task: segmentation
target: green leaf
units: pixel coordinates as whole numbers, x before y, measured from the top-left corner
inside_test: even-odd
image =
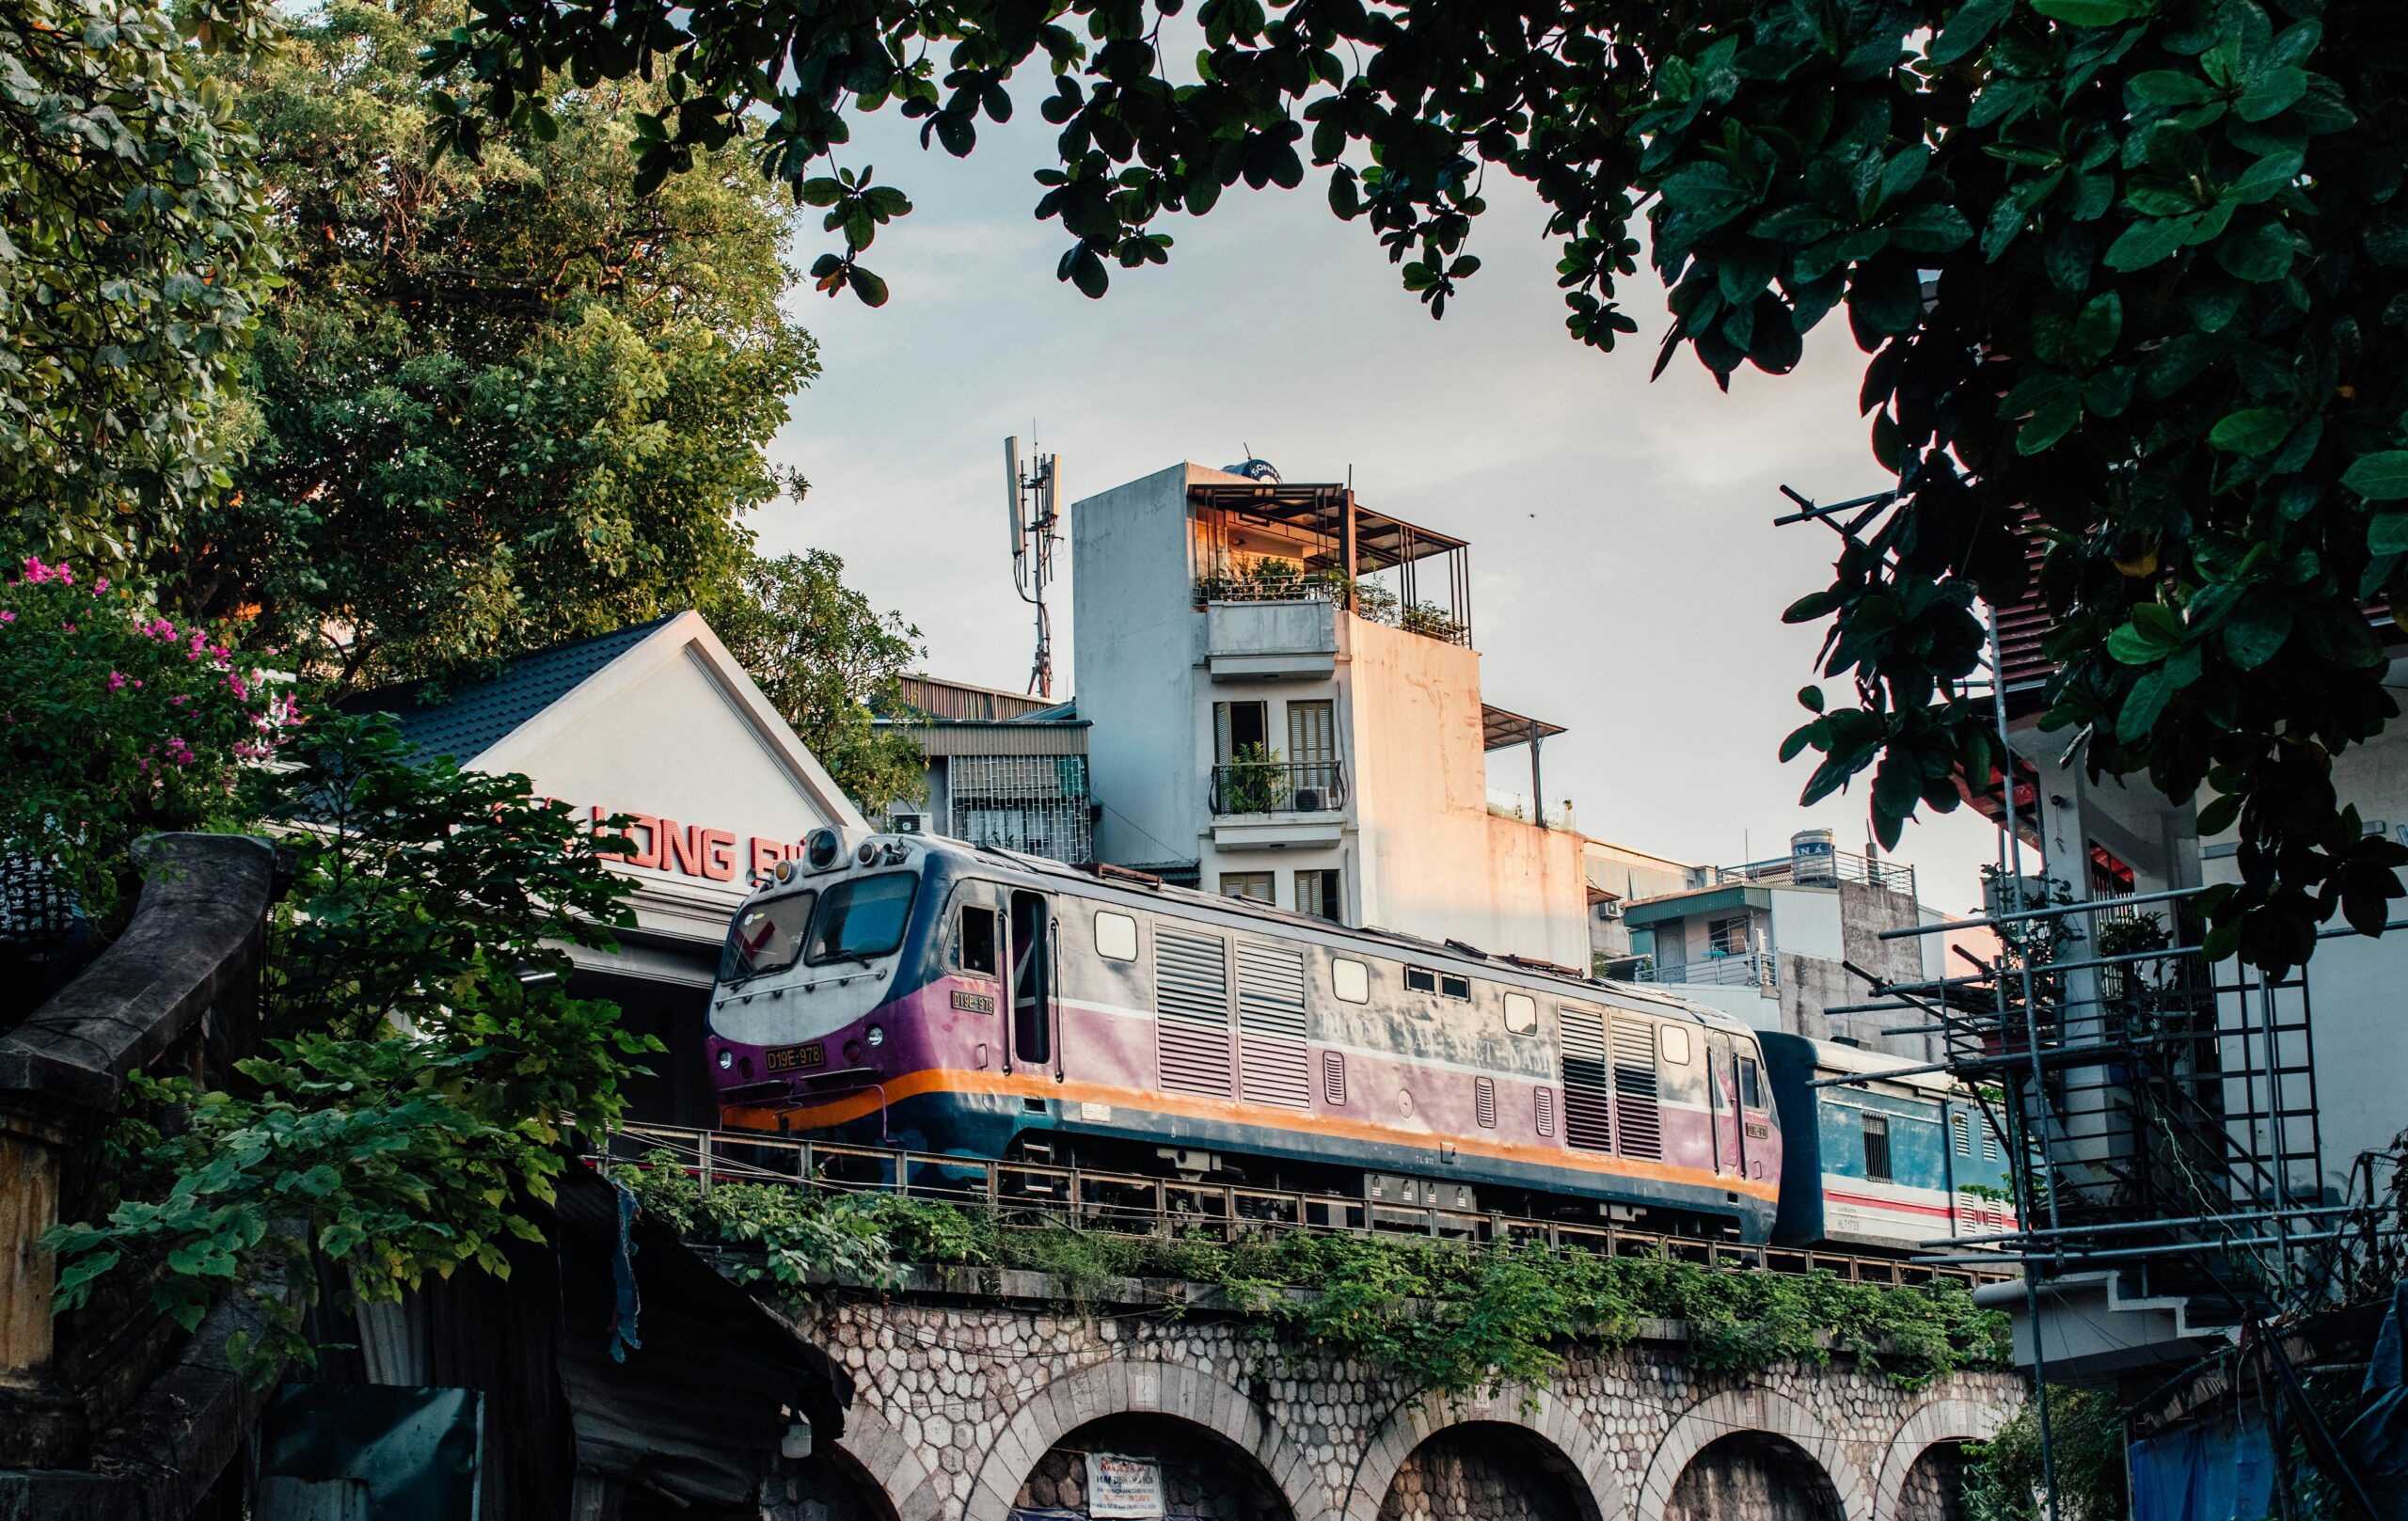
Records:
[[[2223,238],[2213,246],[2218,263],[2234,277],[2254,283],[2264,283],[2282,278],[2289,270],[2297,247],[2293,236],[2280,222],[2267,221]]]
[[[1925,54],[1933,64],[1944,66],[1955,63],[1978,48],[2013,9],[2014,0],[1970,0],[1958,8]]]
[[[2109,248],[2103,260],[2109,268],[2125,273],[2145,269],[2169,257],[2186,244],[2180,218],[2148,218],[2133,222]]]
[[[2225,624],[2221,632],[2226,650],[2237,667],[2244,671],[2258,669],[2272,659],[2289,637],[2294,621],[2291,609],[2262,590],[2244,598]]]
[[[2075,322],[2071,336],[2071,354],[2076,363],[2083,366],[2094,365],[2112,351],[2121,329],[2122,307],[2120,295],[2111,291],[2092,300],[2083,308]]]
[[[2341,483],[2368,500],[2393,500],[2408,499],[2408,451],[2393,450],[2362,454],[2354,460],[2341,477]],[[2372,547],[2379,552],[2408,547],[2408,542],[2397,545],[2377,544]]]
[[[2155,0],[2033,0],[2033,9],[2041,15],[2077,26],[2095,27],[2117,25],[2145,14],[2153,7]]]
[[[2214,98],[2216,93],[2204,80],[2189,73],[2173,71],[2155,71],[2135,75],[2128,82],[2127,88],[2132,97],[2144,103],[2177,106],[2202,103]]]
[[[2149,672],[2139,678],[2128,695],[2116,721],[2115,729],[2117,740],[2127,744],[2134,743],[2146,737],[2158,721],[2172,695],[2172,686],[2162,672]]]
[[[888,287],[882,279],[868,270],[855,264],[847,271],[848,284],[857,297],[866,306],[876,308],[883,306],[889,297]]]
[[[2294,424],[2293,415],[2286,409],[2255,407],[2229,414],[2215,424],[2209,435],[2210,445],[2224,452],[2246,455],[2261,455],[2272,452],[2288,437]]]

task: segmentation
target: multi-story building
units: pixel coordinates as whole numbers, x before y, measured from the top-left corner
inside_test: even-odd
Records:
[[[1514,745],[1537,747],[1561,728],[1482,702],[1465,541],[1365,507],[1344,484],[1296,484],[1182,463],[1078,502],[1072,513],[1075,668],[1096,792],[1105,802],[1098,825],[1098,856],[1298,911],[1443,939],[1576,968],[1588,964],[1590,907],[1579,836],[1488,805],[1486,754]]]
[[[1620,953],[1601,959],[1599,974],[1610,978],[1679,985],[1683,996],[1719,1007],[1756,1026],[1930,1060],[1939,1055],[1936,1037],[1895,1033],[1904,1022],[1893,1015],[1853,1012],[1877,993],[1873,980],[1913,983],[1941,975],[1944,947],[1937,937],[1883,939],[1884,933],[1944,918],[1918,902],[1913,868],[1835,849],[1829,829],[1796,833],[1789,854],[1734,866],[1679,866],[1680,880],[1667,886],[1662,866],[1648,875],[1649,891],[1611,906],[1626,943]]]
[[[908,735],[920,748],[927,760],[925,796],[916,802],[892,804],[883,810],[885,826],[896,831],[931,832],[1073,863],[1094,861],[1094,820],[1099,807],[1088,786],[1087,723],[1066,703],[918,675],[908,677],[874,721],[877,728]]]

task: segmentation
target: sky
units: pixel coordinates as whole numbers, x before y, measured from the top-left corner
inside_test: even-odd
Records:
[[[1855,402],[1863,359],[1839,317],[1811,336],[1800,369],[1782,378],[1743,371],[1724,395],[1686,350],[1651,384],[1664,296],[1645,265],[1622,295],[1640,332],[1609,356],[1567,336],[1539,203],[1521,184],[1494,175],[1471,248],[1484,263],[1440,322],[1402,288],[1366,223],[1336,220],[1313,174],[1296,193],[1230,191],[1207,218],[1168,218],[1169,265],[1123,272],[1096,302],[1054,277],[1066,234],[1032,214],[1053,131],[1025,110],[964,161],[918,148],[916,129],[889,113],[859,120],[843,162],[905,190],[916,209],[882,230],[863,260],[893,292],[881,309],[800,289],[788,300],[820,342],[823,376],[798,397],[770,454],[810,480],[806,497],[766,507],[752,521],[764,553],[822,547],[844,557],[848,582],[919,627],[934,675],[1019,691],[1027,685],[1034,627],[1014,589],[1003,513],[1002,440],[1010,434],[1059,454],[1069,501],[1184,460],[1215,467],[1259,455],[1293,482],[1347,480],[1366,505],[1468,540],[1484,700],[1566,726],[1544,750],[1547,801],[1572,800],[1583,833],[1688,862],[1727,864],[1782,853],[1793,830],[1829,826],[1844,851],[1864,848],[1864,786],[1800,810],[1809,762],[1779,763],[1781,738],[1804,717],[1794,693],[1813,677],[1820,626],[1783,626],[1782,609],[1827,582],[1836,537],[1813,523],[1775,529],[1782,483],[1824,501],[1884,486]],[[1979,902],[1978,868],[1997,848],[1993,827],[1962,810],[1909,826],[1897,856],[1915,866],[1924,901],[1952,911]],[[1076,588],[1066,540],[1055,600],[1055,692],[1075,692]],[[1492,756],[1492,786],[1528,793],[1527,751]],[[796,246],[802,263],[827,246],[813,216]]]

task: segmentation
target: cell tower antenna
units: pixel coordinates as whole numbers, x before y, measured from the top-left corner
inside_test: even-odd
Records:
[[[1060,496],[1060,462],[1057,454],[1038,453],[1033,443],[1028,464],[1023,469],[1017,436],[1004,441],[1016,588],[1022,599],[1036,609],[1037,642],[1027,691],[1050,700],[1052,696],[1051,627],[1045,592],[1052,579],[1065,506]]]

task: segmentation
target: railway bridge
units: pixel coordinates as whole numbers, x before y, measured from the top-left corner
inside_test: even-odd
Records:
[[[1634,1343],[1613,1351],[1576,1354],[1545,1385],[1454,1398],[1407,1386],[1365,1363],[1269,1345],[1204,1287],[1125,1279],[1072,1307],[1060,1281],[1027,1272],[922,1271],[897,1294],[837,1296],[803,1330],[850,1370],[856,1387],[841,1441],[800,1459],[781,1458],[764,1486],[764,1515],[779,1521],[1022,1521],[1111,1513],[1087,1492],[1087,1452],[1152,1458],[1172,1515],[1239,1521],[1954,1521],[1964,1443],[1990,1436],[2024,1399],[2021,1381],[2007,1372],[1959,1372],[1910,1390],[1848,1357],[1722,1375],[1692,1368],[1678,1322],[1653,1322]]]

